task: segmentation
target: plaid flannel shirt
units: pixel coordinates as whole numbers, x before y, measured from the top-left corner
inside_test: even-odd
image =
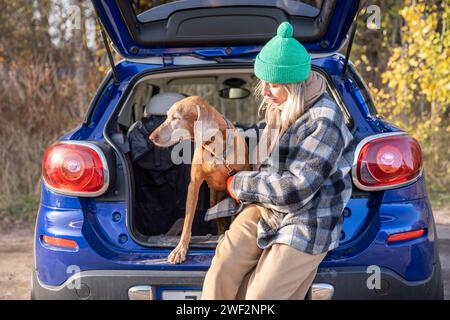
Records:
[[[234,176],[231,186],[233,192],[241,201],[240,205],[229,196],[206,212],[205,220],[238,214],[246,204],[255,203],[268,208],[282,219],[279,229],[274,230],[261,218],[258,224],[257,243],[262,250],[276,243],[283,243],[307,253],[318,254],[334,249],[338,246],[343,220],[342,211],[352,195],[352,183],[350,174],[355,148],[355,140],[346,125],[343,113],[333,100],[326,93],[317,101],[287,129],[278,142],[279,153],[274,152],[261,166],[259,171],[241,171]]]

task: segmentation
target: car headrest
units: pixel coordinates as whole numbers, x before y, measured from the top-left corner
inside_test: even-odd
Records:
[[[166,115],[171,106],[176,102],[186,97],[184,95],[174,92],[165,92],[163,93],[159,93],[153,96],[149,101],[146,106],[144,110],[144,117],[147,118],[153,115]]]

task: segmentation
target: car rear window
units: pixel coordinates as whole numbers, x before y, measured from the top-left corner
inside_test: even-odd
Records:
[[[154,92],[173,92],[189,96],[200,96],[204,98],[214,107],[229,120],[244,127],[253,125],[264,119],[263,116],[258,114],[258,110],[261,102],[254,93],[258,79],[252,74],[239,73],[233,74],[221,74],[217,71],[213,76],[209,73],[202,75],[189,75],[174,77],[164,77],[143,81],[138,84],[134,90],[135,97],[130,98],[124,110],[129,109],[134,109],[123,113],[119,122],[125,126],[130,126],[131,122],[139,120],[143,115],[143,110]],[[245,83],[240,87],[250,91],[249,95],[243,98],[227,99],[220,96],[220,90],[226,87],[226,82],[230,79],[241,79]],[[333,90],[333,84],[327,79],[327,92],[336,102],[342,109],[346,118],[346,122],[350,129],[354,125],[350,115],[346,109],[336,90]],[[124,119],[125,115],[128,115],[129,119]],[[316,72],[321,72],[317,68]]]
[[[244,125],[248,125],[253,124],[262,119],[258,118],[258,109],[259,105],[253,94],[250,94],[246,99],[224,99],[219,97],[216,84],[207,84],[203,83],[201,84],[170,84],[168,87],[168,91],[182,93],[189,96],[192,96],[196,95],[204,97],[209,103],[228,119],[234,123],[238,123]],[[255,83],[247,88],[250,89],[256,85]]]

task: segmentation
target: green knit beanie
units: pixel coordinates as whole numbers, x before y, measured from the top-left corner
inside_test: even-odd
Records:
[[[309,76],[311,69],[311,58],[305,48],[293,37],[293,28],[291,24],[285,21],[278,26],[277,35],[270,40],[262,49],[256,58],[254,66],[255,75],[261,80],[272,83],[289,83],[305,81]]]

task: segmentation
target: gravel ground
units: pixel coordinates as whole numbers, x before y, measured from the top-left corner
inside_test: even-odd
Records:
[[[0,300],[20,300],[29,299],[30,293],[30,282],[32,263],[33,226],[28,223],[27,225],[14,225],[7,229],[3,224],[0,236]],[[450,207],[444,209],[434,210],[438,233],[442,268],[443,272],[445,292],[445,299],[450,300]]]
[[[0,235],[0,300],[22,300],[30,298],[30,287],[31,271],[33,263],[32,260],[33,234],[33,227],[16,227]]]

